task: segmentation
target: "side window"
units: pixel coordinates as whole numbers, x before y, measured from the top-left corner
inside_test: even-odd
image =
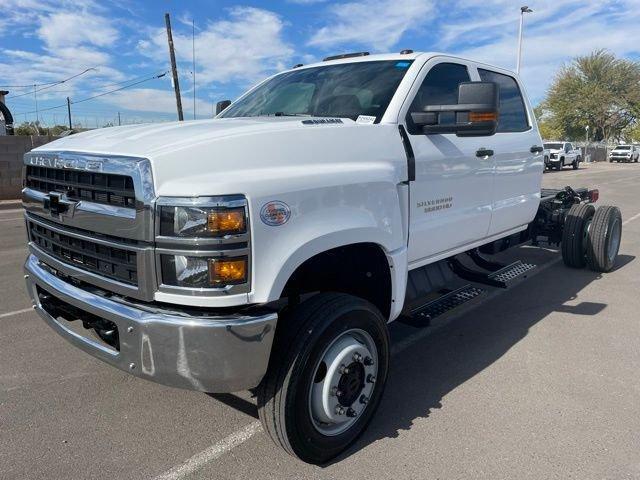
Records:
[[[516,81],[513,77],[484,69],[477,69],[482,81],[497,82],[500,88],[500,109],[497,133],[511,132],[520,132],[528,130],[529,126],[524,101],[518,85]]]
[[[409,133],[414,134],[420,133],[418,128],[414,125],[410,115],[411,112],[422,111],[427,105],[446,105],[457,104],[458,85],[462,82],[469,82],[470,78],[467,67],[461,64],[449,63],[441,63],[432,67],[425,77],[411,105],[406,120]],[[453,113],[451,114],[441,114],[441,123],[452,123],[456,120]]]

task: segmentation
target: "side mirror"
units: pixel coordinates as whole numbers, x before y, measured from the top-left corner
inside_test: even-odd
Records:
[[[231,103],[231,101],[229,100],[225,100],[217,102],[216,107],[216,115],[217,115],[227,108]]]
[[[498,125],[499,103],[499,85],[494,82],[464,82],[459,84],[458,91],[458,103],[454,105],[442,105],[426,106],[422,112],[412,112],[411,116],[414,123],[421,128],[425,134],[431,134],[454,133],[458,136],[490,136],[495,134]],[[440,119],[442,113],[455,113],[455,122],[442,124]]]

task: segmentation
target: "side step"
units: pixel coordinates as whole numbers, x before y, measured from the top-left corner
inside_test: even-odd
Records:
[[[410,315],[399,320],[403,323],[416,327],[428,327],[432,320],[457,307],[475,298],[484,293],[483,289],[471,285],[467,285],[444,294],[438,298],[423,305],[413,310]]]
[[[481,256],[476,250],[467,253],[474,263],[485,271],[476,270],[465,265],[456,257],[451,257],[448,261],[450,267],[456,275],[466,280],[491,286],[501,288],[507,288],[509,282],[521,276],[526,275],[526,272],[536,267],[536,265],[523,262],[519,260],[508,265],[490,261]]]

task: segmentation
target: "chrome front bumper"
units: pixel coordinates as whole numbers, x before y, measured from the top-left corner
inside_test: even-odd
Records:
[[[66,282],[42,266],[36,256],[30,255],[25,263],[26,283],[36,311],[51,328],[74,345],[106,363],[139,377],[169,386],[207,392],[233,392],[257,386],[266,372],[277,320],[277,313],[270,313],[259,316],[230,315],[226,316],[197,317],[161,310],[148,311],[95,294]],[[42,306],[36,287],[72,306],[115,323],[118,328],[120,346],[119,351],[97,340],[80,335],[69,328],[70,321],[54,319]]]

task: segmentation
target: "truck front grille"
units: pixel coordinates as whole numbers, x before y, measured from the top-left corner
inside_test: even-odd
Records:
[[[124,283],[137,286],[138,282],[137,261],[137,253],[126,249],[102,244],[60,233],[43,225],[29,220],[28,227],[31,240],[41,249],[58,260],[84,270]]]
[[[116,174],[58,169],[39,166],[27,165],[25,178],[26,186],[32,189],[46,193],[54,191],[66,193],[69,199],[78,201],[83,200],[103,204],[129,208],[135,208],[135,195],[133,179],[129,176]]]

